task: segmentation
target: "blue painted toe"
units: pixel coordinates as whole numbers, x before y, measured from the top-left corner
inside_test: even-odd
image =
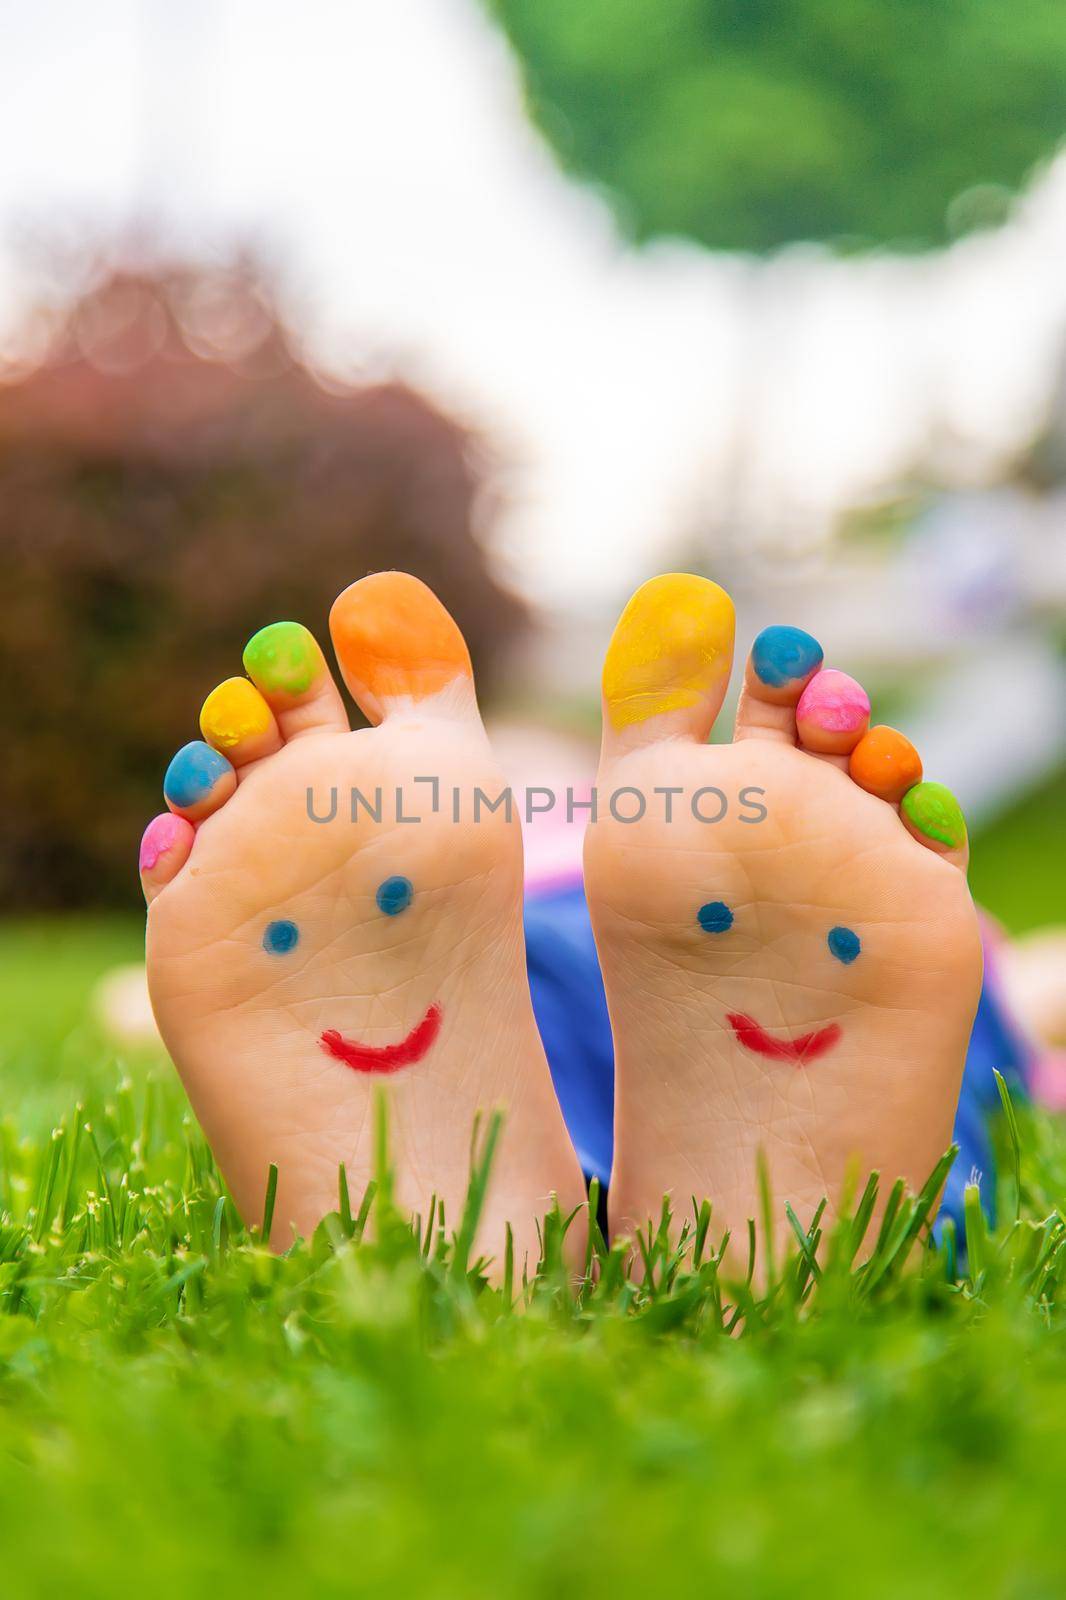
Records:
[[[769,687],[782,688],[791,683],[805,679],[823,663],[824,655],[821,645],[808,633],[794,627],[774,625],[766,629],[756,638],[752,650],[752,666],[758,678]]]
[[[163,785],[164,795],[169,804],[182,808],[190,808],[202,801],[225,774],[233,772],[233,767],[227,759],[203,741],[192,741],[177,752],[168,766]]]

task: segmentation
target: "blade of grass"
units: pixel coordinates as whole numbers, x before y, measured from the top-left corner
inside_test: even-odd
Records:
[[[345,1163],[341,1162],[338,1167],[339,1212],[342,1228],[346,1237],[350,1239],[353,1233],[354,1225],[351,1211],[349,1190]]]
[[[226,1202],[225,1195],[219,1197],[214,1209],[212,1232],[212,1240],[214,1252],[217,1258],[221,1253]]]
[[[760,1147],[757,1156],[757,1172],[763,1235],[763,1240],[766,1268],[766,1281],[768,1291],[775,1280],[776,1271],[775,1258],[775,1239],[772,1188],[768,1161],[764,1150]]]
[[[269,1244],[271,1235],[276,1199],[278,1180],[278,1168],[275,1163],[271,1163],[269,1168],[261,1227],[261,1237],[264,1243]]]
[[[370,1213],[377,1191],[377,1182],[372,1178],[367,1183],[353,1227],[352,1237],[357,1244],[362,1240]]]
[[[480,1152],[475,1152],[462,1218],[453,1243],[452,1276],[465,1278],[469,1269],[469,1258],[483,1210],[496,1153],[503,1126],[503,1113],[498,1110],[491,1114]]]
[[[987,1262],[988,1233],[978,1184],[967,1184],[964,1191],[963,1214],[969,1276],[976,1292],[980,1293]]]
[[[1004,1077],[997,1069],[993,1069],[994,1076],[1001,1103],[1011,1151],[1014,1186],[1014,1221],[1020,1217],[1021,1199],[1021,1150],[1017,1119],[1009,1090]]]

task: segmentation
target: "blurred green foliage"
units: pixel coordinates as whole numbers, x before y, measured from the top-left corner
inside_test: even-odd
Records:
[[[1066,7],[1053,0],[768,0],[486,0],[520,56],[532,114],[569,170],[610,190],[634,236],[685,235],[715,248],[765,251],[799,240],[831,240],[845,245],[923,247],[1001,219],[1011,194],[1066,134]]]
[[[1045,925],[1066,923],[1066,853],[1063,849],[1063,831],[1066,824],[1066,766],[1062,767],[975,834],[972,840],[970,883],[976,900],[996,915],[1012,934],[1020,934]]]

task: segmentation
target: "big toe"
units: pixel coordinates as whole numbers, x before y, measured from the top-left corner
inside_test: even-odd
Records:
[[[345,589],[330,608],[330,631],[344,680],[364,714],[377,725],[392,711],[413,703],[444,696],[455,711],[476,714],[470,653],[459,627],[433,591],[416,577],[403,572],[381,572],[365,577]]]
[[[691,574],[670,572],[647,581],[630,599],[617,623],[605,657],[602,681],[605,749],[618,751],[679,736],[702,741],[708,736],[724,700],[732,665],[735,631],[735,610],[730,596],[713,581]]]

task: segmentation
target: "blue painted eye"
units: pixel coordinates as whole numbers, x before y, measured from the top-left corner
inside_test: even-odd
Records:
[[[838,926],[832,929],[827,937],[828,948],[833,956],[844,964],[849,965],[856,960],[861,951],[861,941],[858,935],[849,928]]]
[[[721,902],[711,902],[700,907],[697,913],[697,919],[700,926],[704,931],[711,933],[724,933],[732,927],[734,920],[733,914],[729,907]]]
[[[411,903],[414,891],[410,880],[402,876],[394,876],[385,880],[376,891],[376,901],[379,908],[385,915],[394,916],[405,910]]]
[[[270,922],[264,933],[262,943],[265,950],[272,953],[285,954],[294,949],[299,940],[299,931],[297,925],[291,920],[283,919]]]

